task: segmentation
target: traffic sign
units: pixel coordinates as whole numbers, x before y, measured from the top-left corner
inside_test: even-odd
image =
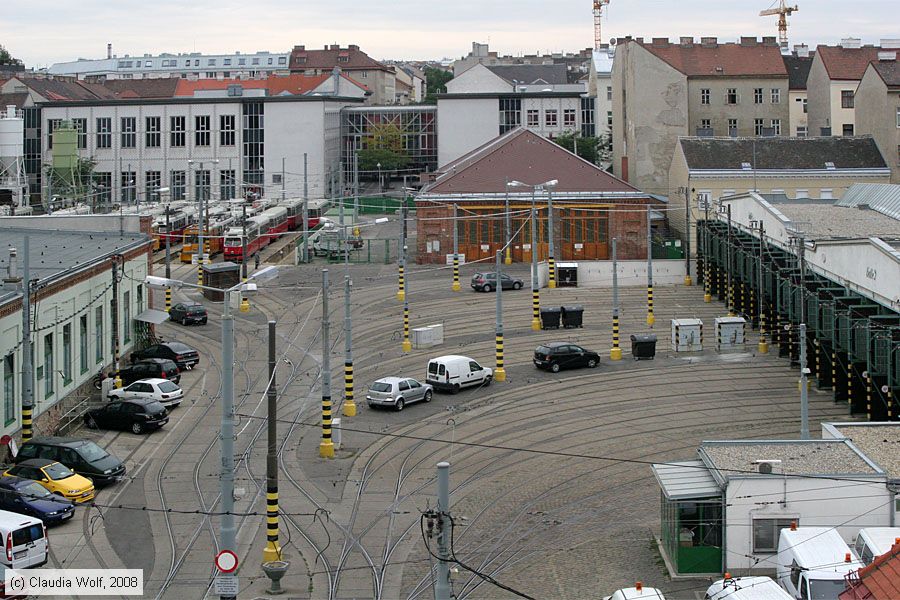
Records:
[[[229,576],[225,577],[221,576],[217,576],[214,580],[214,593],[221,597],[231,597],[236,598],[240,590],[239,579],[237,576]]]
[[[232,550],[222,550],[216,555],[215,564],[218,570],[224,573],[230,573],[236,571],[238,564],[238,557]]]

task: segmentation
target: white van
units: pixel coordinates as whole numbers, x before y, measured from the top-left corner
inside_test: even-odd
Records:
[[[449,391],[455,394],[463,387],[489,385],[492,379],[493,373],[492,369],[482,366],[473,359],[468,357],[456,355],[447,355],[431,359],[428,364],[426,376],[426,383],[430,384],[437,390]]]
[[[0,561],[7,568],[19,569],[33,567],[39,567],[47,563],[48,557],[48,541],[46,528],[40,519],[7,511],[0,510],[0,534],[4,548],[4,552],[0,553]]]
[[[640,587],[623,588],[618,590],[611,595],[604,598],[604,600],[665,600],[664,594],[655,588],[646,588]]]
[[[834,528],[818,527],[803,527],[795,529],[782,529],[779,538],[778,553],[775,558],[778,583],[795,599],[837,600],[845,588],[845,575],[864,566]]]
[[[877,557],[885,554],[890,551],[894,544],[900,543],[900,527],[871,527],[860,529],[857,535],[854,549],[857,555],[864,564],[868,565]]]
[[[706,600],[746,600],[791,600],[791,596],[770,577],[758,576],[750,576],[746,577],[736,577],[719,580],[713,583],[708,589],[705,596]]]

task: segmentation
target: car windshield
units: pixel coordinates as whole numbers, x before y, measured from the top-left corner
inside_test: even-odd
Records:
[[[550,352],[550,348],[542,345],[542,346],[537,347],[535,352],[538,353],[543,354],[547,354]]]
[[[73,476],[74,474],[70,469],[60,463],[54,463],[43,467],[43,471],[53,480],[60,480]]]
[[[836,598],[843,592],[846,586],[844,579],[836,579],[832,580],[812,580],[809,582],[810,588],[810,600],[828,600]]]
[[[52,493],[44,487],[36,483],[31,482],[24,486],[17,488],[17,492],[24,497],[31,499],[42,499],[52,495]]]
[[[110,455],[103,449],[93,442],[87,442],[79,449],[78,453],[88,462],[95,462],[104,459]]]
[[[390,383],[382,382],[376,382],[371,385],[371,391],[378,392],[392,392],[392,386]]]
[[[169,393],[177,391],[179,389],[177,385],[168,380],[157,384],[160,390],[165,393]]]

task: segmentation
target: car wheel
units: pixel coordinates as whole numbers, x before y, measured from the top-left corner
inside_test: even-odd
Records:
[[[493,288],[492,287],[490,284],[486,284],[482,287],[482,291],[485,292],[491,292]]]
[[[515,282],[514,282],[512,287],[514,291],[515,290],[518,290],[522,288],[522,283],[517,281]]]
[[[131,431],[136,434],[141,434],[143,431],[143,427],[141,423],[137,422],[133,423],[131,427]]]
[[[98,425],[93,417],[89,415],[86,415],[84,421],[86,426],[90,429],[97,429]]]
[[[596,360],[592,358],[588,360],[587,365],[588,368],[595,368],[597,365],[597,360]]]
[[[431,390],[427,390],[424,396],[424,400],[426,403],[431,401],[432,399],[433,394]]]
[[[483,381],[483,385],[487,386],[491,384],[492,380],[492,376],[486,376]]]
[[[560,369],[560,365],[558,363],[554,362],[555,363],[551,363],[550,370],[555,373],[558,373]]]
[[[460,385],[458,384],[454,384],[451,389],[451,394],[457,394],[460,390]]]
[[[398,412],[403,410],[405,404],[404,400],[401,396],[396,402],[395,407]]]

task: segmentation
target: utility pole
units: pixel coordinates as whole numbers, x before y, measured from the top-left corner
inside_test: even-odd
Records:
[[[732,231],[731,208],[730,202],[727,206],[727,223],[728,227],[727,232],[726,261],[726,275],[727,279],[726,290],[726,301],[728,312],[728,316],[735,316],[734,309],[734,303],[732,284]]]
[[[359,179],[358,156],[358,151],[354,151],[353,160],[354,176],[354,180],[353,184],[354,188],[354,223],[357,223],[359,219]]]
[[[504,368],[503,347],[503,330],[502,307],[502,281],[501,258],[502,250],[496,251],[496,297],[495,352],[496,362],[493,375],[493,379],[499,382],[505,381],[506,377],[506,373]]]
[[[460,291],[459,272],[458,234],[458,205],[454,203],[453,208],[453,275],[452,290],[457,292]]]
[[[345,356],[344,374],[345,386],[345,395],[343,407],[343,416],[350,417],[356,416],[357,410],[354,400],[353,364],[352,347],[351,292],[352,282],[349,274],[345,274],[344,289],[344,322]]]
[[[286,198],[285,177],[286,173],[285,166],[285,157],[282,157],[282,171],[281,176],[282,174],[281,181],[282,186],[281,189],[281,199],[283,202]]]
[[[309,261],[308,243],[309,233],[308,195],[308,182],[307,159],[307,153],[303,153],[303,206],[302,210],[303,228],[303,257],[302,261],[305,265]]]
[[[711,275],[710,258],[710,234],[709,229],[710,225],[709,218],[709,210],[710,198],[707,194],[704,198],[705,219],[704,224],[704,287],[705,288],[704,299],[704,303],[710,303],[712,299],[711,292],[711,283],[710,279]]]
[[[118,300],[119,296],[118,289],[119,279],[118,266],[119,256],[115,255],[112,259],[112,292],[111,311],[112,339],[114,355],[114,384],[115,388],[122,388],[122,382],[119,371],[120,366],[119,362],[120,354],[120,339],[118,309]]]
[[[167,279],[171,279],[171,254],[170,247],[171,243],[170,238],[170,211],[168,203],[165,208],[166,224],[165,255],[165,275]],[[165,295],[165,309],[167,313],[171,311],[172,297],[171,286],[166,286]]]
[[[268,356],[269,378],[267,392],[268,407],[267,416],[268,423],[267,468],[267,542],[263,554],[263,562],[280,561],[282,552],[279,541],[279,516],[277,448],[277,398],[276,375],[276,322],[271,319],[268,323]]]
[[[807,367],[806,322],[801,322],[799,326],[800,342],[800,378],[799,382],[800,386],[801,416],[801,439],[805,440],[810,439],[809,422],[808,391]]]
[[[764,229],[764,224],[761,219],[759,222],[759,240],[760,246],[758,272],[758,296],[757,303],[759,331],[758,353],[763,354],[768,353],[768,344],[766,338],[765,311],[765,295],[763,271],[764,265],[765,234]]]
[[[552,186],[546,187],[548,195],[548,262],[549,276],[548,287],[552,289],[556,288],[556,276],[554,242],[554,225],[552,197]]]
[[[691,221],[692,213],[690,205],[690,189],[685,186],[684,188],[685,200],[685,227],[686,231],[685,244],[685,262],[686,274],[684,280],[684,286],[691,286],[692,282],[690,266],[691,232]]]
[[[450,549],[450,542],[452,534],[451,523],[449,516],[450,512],[449,475],[450,463],[440,461],[437,465],[438,475],[438,482],[437,529],[438,533],[437,540],[437,545],[439,561],[437,567],[437,576],[435,582],[435,600],[451,600],[450,585],[450,562],[451,558]]]
[[[332,440],[332,412],[331,389],[330,354],[328,299],[328,269],[322,269],[322,287],[323,311],[322,334],[322,438],[320,445],[320,458],[334,458],[334,448]]]
[[[404,282],[403,315],[403,333],[402,350],[405,354],[410,351],[411,347],[409,331],[409,293]],[[404,257],[404,264],[405,262],[405,256],[407,248],[405,244],[405,238],[402,250]]]
[[[220,477],[221,519],[220,530],[221,542],[220,549],[236,551],[236,531],[234,523],[234,364],[234,322],[231,312],[230,292],[226,292],[224,298],[222,324],[222,413],[220,429]],[[223,600],[235,596],[222,596]]]
[[[622,359],[622,352],[619,346],[619,307],[617,265],[617,238],[612,238],[612,262],[613,272],[612,276],[613,288],[613,315],[612,338],[612,348],[610,352],[610,359],[616,361]]]
[[[647,269],[648,273],[647,296],[647,307],[648,311],[646,321],[649,327],[653,327],[655,320],[653,306],[653,276],[652,253],[652,240],[651,217],[651,208],[649,204],[647,207]]]
[[[540,314],[540,309],[539,286],[537,264],[537,224],[535,200],[535,187],[532,188],[531,227],[531,260],[532,264],[531,273],[532,301],[532,317],[531,326],[532,330],[537,331],[541,329]]]
[[[505,264],[509,265],[512,263],[511,252],[511,221],[509,195],[509,180],[507,176],[505,179],[505,216],[504,214],[505,228],[506,251],[505,258]]]
[[[405,210],[406,206],[405,197],[407,193],[404,187],[404,197],[401,209],[401,213],[402,227],[400,245],[398,254],[399,258],[398,263],[398,286],[397,299],[402,302],[405,298],[406,294],[405,277],[406,255],[407,240],[406,235],[406,217]]]
[[[34,397],[34,373],[32,355],[33,350],[31,339],[31,309],[30,242],[29,236],[25,234],[23,242],[23,331],[22,386],[23,390],[22,399],[22,442],[31,440],[33,433],[32,425],[33,421]]]

